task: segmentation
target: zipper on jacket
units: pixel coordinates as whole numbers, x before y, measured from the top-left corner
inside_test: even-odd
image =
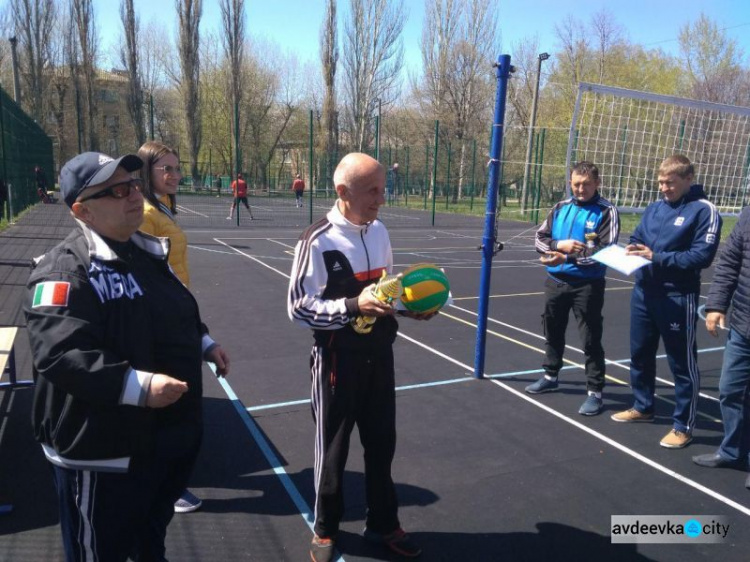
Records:
[[[370,280],[369,277],[371,270],[369,254],[364,238],[364,234],[366,233],[368,227],[366,225],[365,229],[361,230],[360,232],[360,236],[365,252],[367,265],[368,281]]]

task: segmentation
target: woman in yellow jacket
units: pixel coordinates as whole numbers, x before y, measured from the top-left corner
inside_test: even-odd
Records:
[[[142,145],[137,154],[144,162],[141,172],[143,182],[144,210],[143,222],[139,230],[155,236],[164,237],[170,239],[169,263],[176,276],[189,288],[189,279],[187,253],[187,237],[175,220],[176,208],[175,196],[182,175],[177,154],[174,150],[159,142],[149,141]],[[186,489],[174,505],[175,513],[191,512],[200,508],[202,501]]]
[[[144,202],[144,218],[140,230],[155,236],[168,238],[170,242],[169,263],[177,277],[189,288],[190,282],[187,254],[187,238],[175,220],[176,208],[175,197],[179,182],[182,177],[178,156],[174,150],[159,142],[149,141],[142,145],[137,154],[143,161],[142,175],[144,182],[143,190]]]

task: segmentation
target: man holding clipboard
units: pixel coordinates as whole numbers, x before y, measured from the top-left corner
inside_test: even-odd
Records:
[[[658,180],[663,199],[648,206],[626,249],[628,254],[642,257],[652,262],[636,271],[636,281],[631,298],[631,359],[630,374],[634,403],[630,409],[612,415],[613,420],[619,422],[651,422],[654,418],[654,400],[656,369],[656,354],[661,336],[675,382],[675,404],[672,430],[659,442],[662,447],[673,449],[683,448],[692,441],[700,382],[695,331],[702,270],[710,265],[716,253],[720,239],[722,220],[715,206],[707,200],[702,185],[692,185],[695,172],[690,160],[682,155],[673,155],[664,160],[658,169]]]

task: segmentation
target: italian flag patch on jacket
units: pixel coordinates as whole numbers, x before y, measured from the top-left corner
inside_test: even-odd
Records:
[[[44,306],[51,306],[66,307],[68,304],[68,299],[70,287],[70,283],[66,282],[41,282],[36,285],[33,298],[32,308]]]

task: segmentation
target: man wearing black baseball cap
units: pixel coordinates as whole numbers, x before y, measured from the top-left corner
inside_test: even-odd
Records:
[[[214,362],[220,375],[229,373],[229,357],[209,336],[192,295],[171,271],[167,263],[168,241],[138,232],[144,213],[140,179],[130,176],[143,165],[135,154],[114,159],[103,154],[90,152],[76,156],[64,165],[60,174],[61,193],[78,225],[64,241],[37,260],[29,281],[25,311],[33,355],[36,384],[32,416],[35,435],[54,471],[66,560],[165,560],[165,531],[174,513],[173,505],[186,486],[202,439],[202,359]]]

